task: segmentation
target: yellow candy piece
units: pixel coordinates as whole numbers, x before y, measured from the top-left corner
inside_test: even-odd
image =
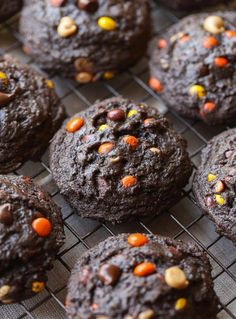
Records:
[[[225,200],[225,199],[220,195],[215,195],[215,199],[218,205],[222,206],[223,204],[224,206]]]
[[[209,182],[210,182],[216,179],[216,175],[210,173],[210,175],[209,173],[207,179],[208,181]]]
[[[45,283],[44,282],[40,282],[36,281],[37,282],[33,282],[32,285],[32,291],[36,293],[38,293],[42,291],[45,287]]]
[[[113,78],[114,77],[114,73],[109,71],[108,71],[103,74],[103,78],[106,80],[109,80]]]
[[[137,110],[133,109],[129,111],[127,117],[129,118],[137,114],[139,112]]]
[[[98,22],[97,22],[100,28],[107,31],[111,31],[115,30],[116,26],[116,21],[113,19],[109,17],[103,16],[98,19]]]
[[[0,80],[3,80],[6,84],[8,81],[7,75],[3,72],[0,71]]]
[[[51,80],[47,79],[46,78],[45,82],[48,88],[52,89],[53,87],[54,89],[54,84]]]
[[[6,296],[9,292],[11,287],[9,285],[5,285],[1,287],[0,290],[0,300]]]
[[[181,298],[177,300],[175,304],[175,309],[178,311],[185,309],[187,305],[187,300],[185,298]]]
[[[204,87],[200,85],[193,85],[189,90],[189,94],[192,96],[196,96],[200,99],[202,99],[206,94]]]
[[[110,127],[106,124],[101,124],[103,125],[100,125],[98,130],[102,131]]]

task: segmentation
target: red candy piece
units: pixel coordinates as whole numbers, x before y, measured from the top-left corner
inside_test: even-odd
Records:
[[[158,42],[157,47],[158,45],[158,48],[162,49],[167,47],[167,41],[164,39],[160,39]]]
[[[219,43],[217,39],[213,36],[208,36],[210,37],[205,38],[203,42],[203,47],[207,49],[210,49],[218,45]]]
[[[136,247],[140,247],[148,243],[148,238],[144,234],[136,233],[134,234],[132,234],[128,236],[128,242],[131,246]]]
[[[42,217],[35,219],[32,223],[32,227],[37,234],[41,237],[46,237],[51,233],[52,227],[52,226],[49,220],[43,217]]]
[[[161,83],[158,79],[154,78],[150,78],[149,82],[149,86],[154,90],[158,92],[159,92],[163,91],[163,87]]]
[[[214,59],[214,63],[217,67],[222,68],[226,67],[229,63],[228,59],[227,59],[223,57],[218,57]]]

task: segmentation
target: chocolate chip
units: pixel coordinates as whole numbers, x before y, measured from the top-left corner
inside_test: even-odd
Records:
[[[121,269],[117,266],[109,264],[103,264],[99,270],[98,275],[99,279],[106,285],[113,285],[117,282],[120,277],[121,273]]]
[[[123,110],[119,109],[112,109],[114,110],[109,111],[107,116],[110,120],[115,121],[119,121],[124,119],[125,117],[125,112]]]
[[[81,10],[85,10],[85,11],[93,13],[94,12],[98,9],[98,1],[96,0],[78,0],[78,5]]]
[[[13,94],[9,94],[1,92],[0,93],[0,108],[6,106],[11,100],[13,96]]]
[[[7,225],[11,224],[13,220],[11,210],[11,205],[7,203],[0,206],[0,223],[6,225]]]

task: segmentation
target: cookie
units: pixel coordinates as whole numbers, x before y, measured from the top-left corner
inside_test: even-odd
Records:
[[[73,270],[69,283],[69,290],[66,303],[69,319],[109,319],[113,318],[120,319],[170,319],[175,318],[190,319],[216,319],[218,299],[213,289],[213,281],[211,277],[211,267],[206,254],[194,245],[158,236],[141,234],[123,234],[116,237],[111,237],[85,253],[78,261]]]
[[[6,173],[18,168],[23,163],[27,160],[38,160],[45,150],[49,141],[60,126],[65,116],[64,109],[54,91],[53,84],[50,80],[45,79],[34,71],[23,65],[9,56],[0,57],[0,154],[0,173]]]
[[[27,48],[27,52],[34,58],[41,67],[47,70],[57,72],[61,75],[72,78],[81,83],[93,82],[100,78],[107,80],[111,78],[117,73],[122,71],[133,65],[145,54],[150,34],[150,18],[148,0],[123,0],[119,1],[109,0],[46,0],[36,1],[28,0],[22,14],[20,30],[22,34],[24,43]]]
[[[201,8],[201,6],[205,7],[206,5],[206,1],[204,0],[164,0],[160,0],[161,3],[170,8],[180,10],[190,10],[198,8]],[[221,3],[225,3],[229,1],[225,0],[227,1],[221,0],[208,0],[207,2],[207,6],[214,5]]]
[[[232,129],[227,131],[226,131],[213,138],[202,152],[201,159],[201,164],[194,178],[193,189],[197,202],[203,211],[211,218],[215,225],[218,233],[230,238],[236,245],[236,186],[236,129]]]
[[[186,149],[186,142],[172,127],[168,121],[153,108],[121,97],[117,97],[98,102],[88,109],[73,116],[58,132],[53,139],[50,149],[50,164],[53,176],[62,194],[82,217],[89,217],[107,221],[118,222],[139,215],[144,215],[157,213],[169,207],[181,197],[181,187],[185,186],[191,174],[191,165]]]
[[[64,237],[63,226],[60,209],[56,206],[47,193],[37,186],[27,177],[19,176],[20,177],[12,176],[0,175],[0,274],[0,304],[6,304],[20,301],[33,296],[40,292],[44,289],[47,278],[46,271],[52,268],[52,264],[59,249],[62,245],[64,241]]]
[[[21,9],[22,4],[22,0],[1,0],[0,3],[0,22],[2,22],[13,16],[15,14]]]
[[[236,16],[235,12],[216,12],[214,13],[204,13],[188,16],[175,25],[171,26],[161,37],[157,42],[151,58],[150,65],[151,77],[149,83],[152,88],[161,95],[167,105],[182,115],[194,119],[198,118],[210,125],[236,123],[236,88],[235,84],[236,78],[235,64],[236,56]]]

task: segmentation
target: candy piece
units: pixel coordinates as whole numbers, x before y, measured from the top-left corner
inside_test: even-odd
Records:
[[[140,264],[135,267],[134,271],[134,275],[137,276],[142,277],[147,276],[153,274],[156,270],[156,265],[150,262],[144,262]]]
[[[158,79],[154,78],[150,78],[149,82],[149,86],[155,91],[157,92],[161,92],[163,91],[163,87],[161,83]]]
[[[41,217],[34,220],[33,219],[32,226],[33,230],[41,237],[46,237],[51,234],[52,226],[49,220],[43,217]]]
[[[134,233],[136,234],[132,234],[128,236],[128,242],[131,246],[136,247],[140,247],[148,243],[149,240],[148,240],[147,236],[144,235],[139,233]]]
[[[98,153],[101,154],[107,154],[114,148],[114,144],[110,142],[106,142],[106,143],[101,144],[99,148],[98,149]]]
[[[109,17],[103,16],[98,19],[98,24],[100,28],[107,31],[111,31],[115,30],[116,26],[116,21],[113,19]]]
[[[225,204],[225,200],[222,196],[217,194],[216,196],[215,194],[215,199],[217,204],[221,206]]]
[[[106,124],[101,124],[103,125],[100,125],[98,130],[101,131],[105,130],[106,129],[110,127]]]
[[[127,117],[129,118],[139,113],[138,112],[138,111],[134,109],[133,109],[129,111]]]
[[[136,177],[129,175],[127,176],[125,176],[121,181],[122,185],[126,188],[132,187],[133,186],[137,184],[137,180]]]
[[[209,113],[215,110],[216,108],[216,107],[215,103],[211,102],[208,102],[204,104],[203,108],[205,112]]]
[[[150,151],[155,154],[159,154],[161,152],[159,148],[153,147],[149,149],[151,150]]]
[[[144,120],[144,126],[150,126],[148,125],[152,124],[156,123],[156,120],[153,118],[148,118]]]
[[[0,223],[4,225],[10,225],[12,223],[13,219],[12,213],[11,210],[11,205],[7,203],[6,204],[0,205]]]
[[[109,264],[105,264],[100,267],[98,274],[99,279],[106,285],[112,285],[116,284],[119,279],[121,275],[121,270],[118,266]]]
[[[225,186],[223,182],[219,180],[219,182],[218,180],[215,186],[215,192],[217,193],[221,193],[223,190],[224,192]]]
[[[93,13],[96,11],[97,11],[98,7],[99,7],[98,2],[97,0],[78,0],[78,7],[82,10],[84,10],[88,12]]]
[[[108,71],[103,73],[103,78],[104,80],[108,80],[112,79],[115,75],[114,72]]]
[[[54,84],[51,80],[47,79],[46,78],[45,82],[48,88],[52,89],[53,87],[54,89]]]
[[[125,117],[125,112],[121,109],[114,109],[110,111],[109,111],[107,115],[108,118],[113,121],[120,121],[124,119]]]
[[[66,130],[71,133],[73,133],[79,130],[84,124],[84,120],[81,118],[76,118],[78,117],[74,118],[73,118],[67,122],[66,126]]]
[[[32,285],[32,291],[36,293],[38,293],[42,291],[45,287],[45,283],[43,282],[35,281],[37,282],[33,282]]]
[[[190,36],[188,35],[182,35],[184,36],[180,37],[179,42],[183,44],[189,41],[190,40]]]
[[[139,314],[137,319],[149,319],[153,318],[154,314],[155,314],[153,310],[149,309],[150,310],[147,310],[143,312],[142,312]]]
[[[58,7],[62,6],[62,4],[66,1],[64,0],[50,0],[50,2],[53,6]]]
[[[8,79],[6,74],[5,73],[0,71],[0,81],[1,79],[3,83],[6,84],[8,83]]]
[[[216,179],[217,176],[213,174],[209,173],[211,174],[208,174],[207,180],[209,181],[207,182],[211,182]]]
[[[175,304],[175,309],[178,311],[185,309],[187,305],[187,301],[186,298],[181,298],[177,300]]]
[[[203,41],[203,47],[207,49],[210,49],[218,45],[219,43],[217,39],[213,36],[210,36],[206,38]]]
[[[79,72],[84,71],[82,72],[86,71],[88,72],[92,70],[93,64],[88,59],[83,57],[78,57],[80,58],[77,58],[74,62],[75,69]]]
[[[76,81],[80,83],[85,84],[91,82],[93,78],[93,75],[91,73],[85,72],[81,72],[77,74],[75,78]]]
[[[204,87],[200,85],[194,85],[189,89],[189,93],[191,96],[195,96],[199,98],[197,99],[202,99],[206,94]]]
[[[167,41],[164,39],[160,39],[158,42],[157,47],[158,45],[158,48],[162,49],[167,47]]]
[[[226,36],[231,38],[232,37],[236,37],[236,31],[234,30],[226,30],[225,32]]]
[[[136,149],[138,146],[139,142],[137,138],[133,136],[129,135],[128,135],[124,137],[123,136],[123,141],[127,144],[129,145],[132,150],[136,150]]]
[[[0,290],[0,300],[7,295],[10,291],[11,287],[9,285],[5,285],[1,287]]]
[[[58,26],[57,31],[59,36],[64,38],[71,36],[76,33],[77,29],[77,26],[74,20],[68,16],[64,16],[66,17],[62,17]]]
[[[13,94],[9,94],[1,92],[0,93],[0,108],[5,106],[11,101],[13,96],[14,96],[14,92]]]
[[[203,24],[204,29],[209,32],[213,34],[218,34],[223,32],[224,30],[224,22],[222,18],[218,16],[210,16],[206,18]]]
[[[188,280],[187,280],[184,272],[177,266],[174,266],[167,269],[166,268],[165,275],[165,280],[168,286],[169,286],[176,289],[183,289],[187,288],[189,284]]]
[[[229,63],[228,59],[227,59],[223,57],[216,57],[214,60],[214,64],[218,67],[223,68],[229,64]]]

